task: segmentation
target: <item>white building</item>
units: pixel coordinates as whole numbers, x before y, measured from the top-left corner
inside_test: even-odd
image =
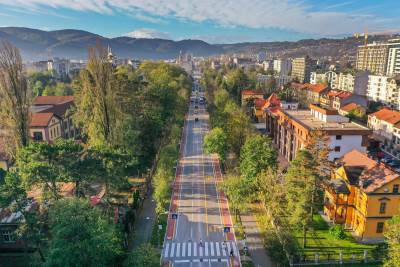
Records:
[[[385,104],[389,104],[391,102],[392,94],[388,89],[388,81],[389,77],[381,75],[370,75],[369,77],[367,93],[367,99],[372,100],[377,102],[381,102]]]
[[[326,78],[325,73],[323,73],[311,72],[310,75],[310,84],[314,84],[315,86],[315,84],[326,83]]]
[[[395,39],[393,40],[388,40],[395,45],[389,47],[388,58],[387,71],[386,75],[389,76],[395,75],[396,74],[400,74],[400,39]]]
[[[274,61],[267,60],[262,63],[263,69],[265,71],[270,71],[274,69],[273,62]]]
[[[281,88],[292,81],[292,77],[288,75],[278,75],[276,76],[275,76],[277,88]]]
[[[279,75],[288,76],[291,72],[291,66],[292,68],[291,60],[289,59],[277,59],[273,61],[273,70]]]
[[[334,78],[334,82],[331,83],[333,84],[332,88],[350,92],[354,94],[366,96],[367,95],[368,81],[370,72],[366,71],[360,71],[353,75],[354,74],[348,73],[341,73]]]

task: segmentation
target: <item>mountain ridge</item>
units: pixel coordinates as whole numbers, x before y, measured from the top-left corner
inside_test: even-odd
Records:
[[[354,54],[357,46],[363,44],[363,38],[359,38],[349,37],[341,39],[332,39],[328,38],[314,39],[308,39],[296,41],[270,42],[247,42],[232,44],[210,44],[204,41],[191,39],[176,41],[164,39],[135,38],[124,36],[109,38],[83,30],[67,29],[48,31],[23,27],[0,27],[0,39],[9,41],[19,48],[25,61],[45,60],[55,57],[75,59],[87,59],[88,47],[94,45],[99,41],[105,46],[110,46],[115,54],[120,58],[151,59],[155,60],[176,58],[180,51],[191,53],[195,56],[209,56],[230,53],[257,53],[260,51],[266,51],[278,56],[295,56],[307,54],[316,57],[324,56],[339,57]],[[371,41],[378,41],[387,39],[387,36],[376,35],[370,37]]]

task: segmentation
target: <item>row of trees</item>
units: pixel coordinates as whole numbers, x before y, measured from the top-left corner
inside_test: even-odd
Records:
[[[126,177],[148,172],[159,158],[160,164],[171,165],[164,155],[177,154],[176,141],[171,147],[167,147],[158,155],[160,148],[179,138],[180,131],[191,87],[191,80],[181,68],[163,63],[144,62],[138,70],[127,67],[116,67],[108,62],[106,49],[99,45],[90,49],[88,65],[76,78],[72,83],[75,100],[74,122],[80,130],[81,141],[57,140],[52,143],[32,143],[28,135],[29,115],[29,108],[35,94],[32,90],[32,84],[22,68],[22,61],[18,49],[5,42],[0,49],[0,102],[1,128],[8,139],[10,156],[15,164],[9,172],[0,176],[0,206],[9,208],[13,211],[22,211],[25,219],[17,230],[18,238],[26,241],[27,247],[37,248],[40,255],[38,266],[120,266],[125,259],[123,225],[114,224],[114,214],[105,209],[94,208],[89,204],[88,197],[93,194],[93,185],[105,186],[107,194],[104,200],[108,203],[108,194],[130,188]],[[66,198],[60,188],[66,183],[74,183],[75,196]],[[127,258],[127,266],[133,262],[137,266],[150,265],[145,257],[141,259],[131,256]],[[144,247],[138,249],[147,252],[142,255],[153,258],[155,251]],[[163,173],[157,173],[158,180],[164,179]],[[33,194],[37,203],[31,202]]]

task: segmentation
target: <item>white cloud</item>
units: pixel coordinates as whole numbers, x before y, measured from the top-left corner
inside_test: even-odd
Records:
[[[224,26],[240,26],[259,29],[268,28],[278,28],[307,33],[330,35],[351,33],[361,31],[366,27],[372,30],[387,28],[393,28],[400,19],[390,23],[382,21],[382,17],[378,17],[370,13],[364,14],[347,12],[335,12],[327,10],[316,11],[319,6],[312,6],[303,0],[203,0],[199,1],[177,0],[52,0],[1,0],[1,4],[20,8],[24,7],[33,10],[40,10],[46,7],[59,8],[66,8],[83,11],[91,11],[106,14],[111,14],[116,11],[124,11],[133,15],[137,14],[144,18],[159,19],[174,18],[185,21],[202,22],[208,21]]]
[[[168,33],[163,32],[153,29],[141,28],[129,33],[125,34],[125,36],[135,38],[148,38],[152,39],[156,38],[163,39],[170,39],[170,37]]]

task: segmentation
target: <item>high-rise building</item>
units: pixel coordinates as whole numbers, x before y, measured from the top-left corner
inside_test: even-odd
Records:
[[[312,60],[307,56],[303,57],[293,59],[292,64],[292,77],[297,80],[301,83],[308,82],[310,77],[310,73],[312,68]]]
[[[386,43],[374,43],[366,45],[359,46],[357,54],[356,69],[361,70],[367,70],[375,74],[380,75],[391,75],[396,74],[396,70],[400,73],[400,39],[394,39],[389,41]]]
[[[287,59],[275,59],[273,62],[273,69],[277,74],[285,76],[289,75],[291,71],[292,64],[291,60]]]

